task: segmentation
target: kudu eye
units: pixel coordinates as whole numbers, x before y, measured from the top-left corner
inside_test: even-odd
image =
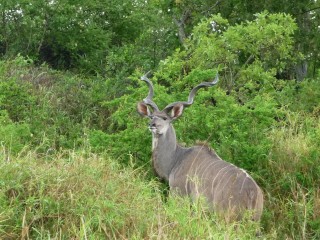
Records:
[[[168,118],[166,117],[162,117],[162,119],[166,121]]]

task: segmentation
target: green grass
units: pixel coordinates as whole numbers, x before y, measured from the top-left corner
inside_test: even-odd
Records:
[[[263,168],[264,174],[262,183],[265,191],[265,209],[263,223],[264,228],[268,231],[274,229],[280,239],[320,239],[320,186],[320,151],[319,136],[320,123],[319,119],[310,117],[300,114],[287,114],[287,125],[272,130],[269,136],[273,144],[268,157],[268,161]]]
[[[204,212],[201,204],[196,203],[191,207],[188,199],[175,196],[163,197],[161,184],[157,181],[148,179],[142,169],[122,168],[114,161],[105,156],[101,156],[84,152],[64,152],[49,158],[39,157],[33,152],[28,152],[24,156],[1,159],[0,172],[0,239],[234,239],[238,236],[242,239],[255,239],[255,227],[254,223],[236,224],[226,226]]]

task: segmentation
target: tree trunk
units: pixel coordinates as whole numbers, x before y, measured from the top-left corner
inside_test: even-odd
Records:
[[[184,46],[184,43],[186,38],[186,34],[185,29],[186,21],[188,18],[190,14],[188,10],[184,11],[183,13],[179,20],[178,18],[174,17],[174,21],[176,24],[178,28],[178,35],[180,43]]]

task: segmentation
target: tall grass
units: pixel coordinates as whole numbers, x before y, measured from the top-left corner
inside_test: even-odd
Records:
[[[275,229],[279,238],[284,239],[320,239],[320,194],[320,167],[319,135],[320,123],[319,119],[296,113],[291,113],[286,116],[286,123],[281,127],[273,129],[270,134],[270,138],[273,143],[265,169],[269,171],[264,174],[264,187],[266,194],[266,208],[264,225],[266,229]]]
[[[20,154],[13,154],[3,145],[0,150],[0,239],[197,239],[256,239],[256,224],[248,222],[225,225],[212,214],[207,214],[201,202],[191,204],[188,198],[183,198],[169,194],[167,198],[163,193],[163,186],[155,179],[150,179],[149,166],[142,167],[134,166],[134,158],[129,166],[125,167],[105,154],[93,154],[88,146],[78,150],[60,151],[53,155],[43,155],[24,147]],[[287,124],[273,129],[269,134],[272,145],[267,160],[254,175],[264,190],[265,198],[265,207],[261,224],[261,239],[320,239],[320,170],[318,131],[320,124],[318,119],[309,119],[304,116],[287,115]]]
[[[237,238],[246,239],[254,239],[256,226],[251,223],[227,226],[216,220],[214,216],[206,215],[201,204],[196,203],[191,206],[188,199],[175,196],[163,197],[161,186],[157,181],[145,179],[145,174],[141,169],[127,168],[122,168],[114,161],[105,156],[101,156],[84,152],[63,152],[49,159],[37,156],[34,152],[28,152],[24,157],[11,157],[10,161],[1,158],[0,173],[0,239],[233,239]]]

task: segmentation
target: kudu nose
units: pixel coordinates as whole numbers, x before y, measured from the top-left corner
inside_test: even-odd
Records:
[[[149,125],[149,128],[155,128],[156,126],[157,125],[153,122],[152,121]]]

